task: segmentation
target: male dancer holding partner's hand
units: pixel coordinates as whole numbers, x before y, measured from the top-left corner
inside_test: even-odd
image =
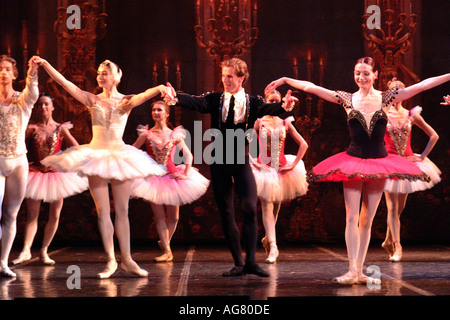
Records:
[[[269,274],[257,265],[255,257],[258,233],[257,228],[257,190],[255,180],[249,162],[248,152],[249,146],[247,142],[239,141],[240,138],[245,140],[245,135],[231,134],[253,128],[255,120],[267,114],[279,115],[289,110],[282,107],[293,105],[297,99],[291,96],[291,90],[286,95],[283,102],[270,104],[264,102],[261,97],[254,97],[246,94],[243,86],[249,75],[247,65],[242,59],[233,58],[222,63],[222,80],[224,92],[207,93],[201,96],[193,96],[185,94],[177,94],[173,88],[168,84],[171,92],[167,95],[175,97],[176,105],[202,113],[211,115],[211,128],[222,134],[223,142],[222,148],[216,148],[215,161],[210,164],[211,180],[215,197],[222,221],[223,232],[234,260],[235,266],[230,270],[224,273],[223,276],[240,276],[246,274],[254,274],[266,278]],[[243,236],[246,253],[245,262],[241,251],[240,232],[235,220],[233,194],[233,188],[240,200],[240,206],[243,217]],[[229,155],[233,151],[234,157],[231,164]],[[222,154],[217,157],[217,150],[223,150]],[[238,149],[239,145],[245,145],[245,148]],[[220,141],[216,135],[214,143]]]

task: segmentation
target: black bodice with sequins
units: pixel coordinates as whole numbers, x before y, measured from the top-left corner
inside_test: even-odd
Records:
[[[348,124],[351,141],[346,153],[355,157],[366,159],[371,158],[385,158],[387,155],[384,139],[387,123],[387,116],[382,108],[390,104],[395,97],[397,90],[390,90],[382,93],[382,107],[373,113],[370,123],[366,123],[366,120],[361,112],[353,108],[352,101],[352,94],[341,91],[336,92],[340,103],[346,108],[351,110],[348,114],[347,122]]]

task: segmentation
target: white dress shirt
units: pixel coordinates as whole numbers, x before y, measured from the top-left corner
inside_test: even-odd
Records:
[[[241,123],[245,122],[247,100],[244,88],[240,88],[242,89],[234,95],[235,101],[234,112],[235,110],[234,119],[234,124]],[[226,122],[227,117],[229,108],[230,101],[232,94],[225,91],[224,98],[224,104],[222,108],[222,122]]]

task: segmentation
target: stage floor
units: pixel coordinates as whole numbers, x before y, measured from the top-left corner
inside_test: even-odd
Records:
[[[258,249],[257,262],[270,273],[270,277],[262,278],[252,275],[229,278],[222,277],[222,272],[229,270],[232,266],[231,255],[225,246],[173,246],[174,261],[170,263],[154,263],[153,258],[161,253],[155,245],[147,247],[132,247],[133,257],[141,267],[149,271],[149,278],[138,278],[119,269],[110,279],[100,280],[96,278],[96,274],[104,269],[105,257],[102,247],[65,247],[53,249],[49,256],[57,262],[54,266],[43,266],[38,258],[38,251],[33,252],[33,258],[27,262],[10,268],[18,275],[16,279],[0,278],[0,299],[5,300],[24,298],[64,298],[119,297],[180,297],[193,296],[246,297],[250,300],[264,300],[276,297],[324,297],[347,296],[450,296],[450,248],[442,245],[412,246],[404,245],[403,261],[396,263],[389,262],[383,249],[373,246],[369,248],[365,267],[371,267],[376,273],[365,273],[374,277],[381,276],[382,283],[379,288],[368,285],[360,285],[346,286],[333,283],[332,278],[346,272],[347,267],[345,246],[320,244],[314,245],[287,246],[279,245],[280,255],[276,264],[264,264],[265,254],[262,248]],[[18,256],[19,248],[15,248],[10,256],[10,261]]]

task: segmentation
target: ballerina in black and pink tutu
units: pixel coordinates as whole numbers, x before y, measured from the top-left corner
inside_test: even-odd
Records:
[[[378,207],[384,188],[386,179],[429,180],[428,176],[421,171],[414,163],[398,155],[387,153],[384,141],[387,122],[387,113],[393,103],[405,100],[421,92],[437,86],[450,80],[450,73],[437,77],[433,77],[403,89],[391,89],[384,92],[374,89],[373,84],[379,73],[374,68],[374,60],[368,56],[357,60],[354,69],[354,81],[360,89],[353,93],[330,90],[316,85],[310,82],[283,77],[272,82],[266,87],[266,91],[271,91],[282,85],[287,84],[298,89],[314,94],[325,100],[342,105],[347,113],[347,120],[351,141],[346,152],[341,152],[330,157],[317,164],[308,175],[309,182],[321,182],[326,181],[343,182],[344,196],[346,211],[346,223],[345,236],[350,269],[344,275],[334,278],[332,281],[343,284],[365,284],[370,280],[376,283],[381,283],[380,279],[370,278],[363,274],[363,266],[369,245],[372,222]]]

